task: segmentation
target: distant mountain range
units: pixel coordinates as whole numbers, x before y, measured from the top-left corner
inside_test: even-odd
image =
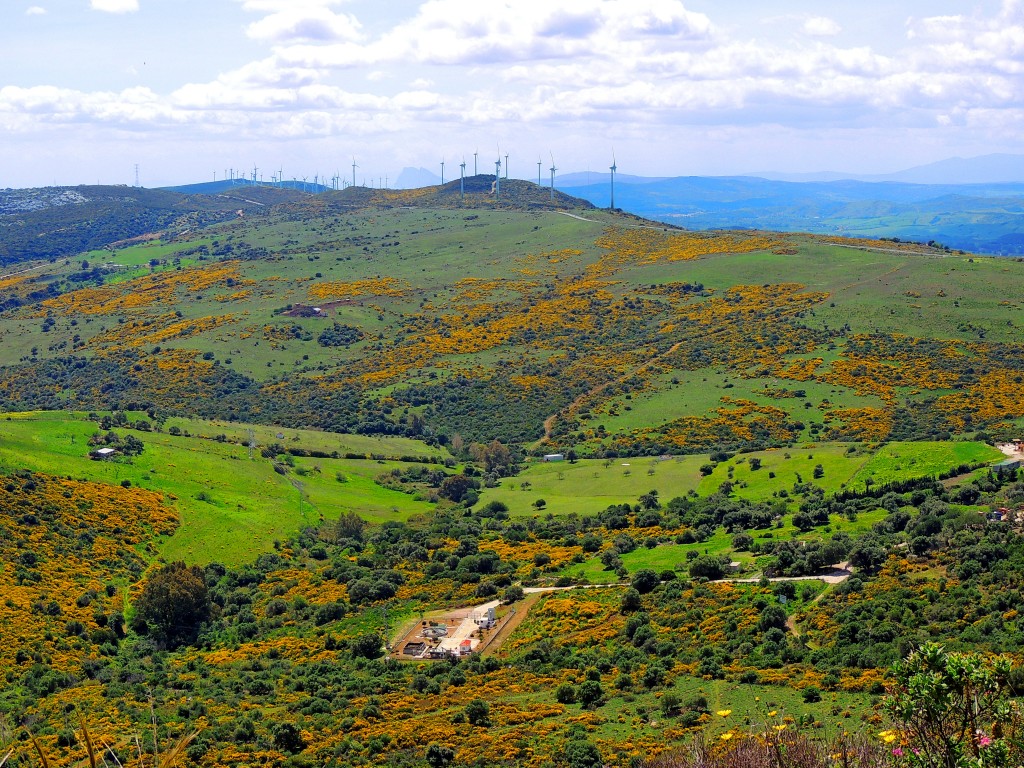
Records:
[[[819,181],[852,180],[875,182],[890,181],[917,184],[987,184],[1024,183],[1024,155],[1008,154],[991,154],[972,158],[952,158],[892,173],[871,175],[829,172],[806,174],[792,174],[768,172],[745,174],[767,179],[785,181]]]
[[[869,237],[890,237],[923,242],[935,241],[952,248],[1001,255],[1024,255],[1024,183],[1002,184],[915,184],[847,180],[826,182],[788,182],[749,177],[684,177],[642,184],[616,183],[616,206],[637,215],[694,229],[757,229],[807,232]],[[610,205],[610,184],[606,182],[567,190],[601,208]]]
[[[806,182],[853,181],[872,182],[896,182],[927,185],[1006,184],[1024,183],[1024,155],[1012,154],[990,154],[972,158],[952,158],[887,174],[862,174],[847,172],[790,173],[775,171],[750,172],[736,175],[743,178],[750,177],[775,181]],[[609,172],[577,172],[557,176],[556,186],[572,187],[587,186],[609,181]],[[644,184],[667,180],[674,177],[653,177],[631,176],[620,172],[616,174],[616,183],[629,184]],[[706,178],[736,178],[715,176]]]
[[[731,177],[648,177],[616,173],[616,206],[637,215],[695,229],[742,228],[839,234],[848,236],[891,237],[925,242],[935,241],[952,248],[1003,255],[1024,254],[1024,155],[994,154],[972,158],[953,158],[888,174],[861,174],[830,172],[803,174],[764,172]],[[610,172],[587,171],[557,175],[554,186],[603,208],[610,204]],[[405,168],[395,184],[402,188],[437,185],[441,177],[424,168]],[[542,187],[549,184],[546,168],[541,177]]]
[[[1002,255],[1024,254],[1024,155],[991,155],[969,159],[956,158],[887,175],[850,178],[851,174],[762,174],[732,177],[646,178],[616,174],[615,206],[645,217],[695,229],[742,228],[839,234],[848,236],[889,237],[925,242],[935,241],[952,248]],[[611,189],[609,173],[573,173],[556,179],[556,186],[601,207],[609,206]]]

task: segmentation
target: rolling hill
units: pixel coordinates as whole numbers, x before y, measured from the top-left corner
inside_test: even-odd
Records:
[[[1005,373],[1008,346],[1017,339],[1014,311],[1024,277],[1017,261],[948,256],[947,250],[896,243],[749,232],[697,233],[667,229],[626,214],[611,212],[515,179],[494,200],[489,176],[468,178],[464,200],[458,183],[401,192],[354,188],[258,207],[258,213],[117,248],[53,263],[7,278],[0,334],[8,354],[0,376],[0,402],[9,410],[64,407],[142,410],[376,434],[406,434],[513,443],[600,453],[700,452],[716,445],[760,447],[822,437],[918,438],[992,428],[1019,417],[1012,390],[995,394],[991,378]],[[965,396],[1008,404],[965,420],[953,406]],[[890,367],[912,361],[911,374]]]
[[[216,195],[83,190],[40,193],[1,220],[41,227],[35,256],[0,275],[0,615],[7,630],[0,651],[0,715],[38,740],[0,735],[0,753],[61,767],[79,763],[96,744],[110,763],[221,766],[470,766],[633,767],[703,734],[721,754],[773,738],[787,749],[857,750],[877,762],[894,756],[877,734],[906,728],[882,706],[890,666],[910,649],[933,640],[952,650],[1022,653],[1024,537],[1013,522],[1024,502],[1019,470],[992,468],[1024,425],[1024,353],[1019,330],[1024,263],[887,240],[741,230],[685,231],[513,179],[492,195],[490,176],[421,189],[302,192],[246,187],[247,207]],[[437,661],[425,655],[442,633],[477,650]],[[134,223],[147,237],[122,238],[137,204],[152,212]],[[89,225],[110,205],[106,230]]]

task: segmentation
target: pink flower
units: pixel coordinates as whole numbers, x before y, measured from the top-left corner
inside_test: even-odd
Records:
[[[988,746],[992,743],[992,739],[988,736],[984,734],[980,734],[978,740],[979,746],[983,748]]]
[[[903,750],[899,747],[897,747],[892,750],[892,754],[896,757],[902,757],[903,755]]]

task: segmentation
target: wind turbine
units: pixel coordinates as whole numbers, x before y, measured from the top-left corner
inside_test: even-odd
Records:
[[[252,178],[252,184],[255,185],[256,183],[257,174],[258,168],[254,165],[253,169]]]
[[[359,166],[356,165],[354,157],[353,158],[352,166],[353,174],[353,180],[352,187],[356,186],[356,175],[355,171]]]
[[[460,167],[461,170],[460,175],[460,199],[464,199],[464,183],[466,164],[464,157]]]
[[[614,192],[614,188],[615,174],[617,171],[617,166],[614,153],[613,151],[613,164],[610,168],[611,174],[611,186],[610,209],[615,211]]]
[[[441,185],[443,186],[445,182],[444,179],[444,170],[445,162],[443,158],[440,164],[441,166]]]
[[[508,162],[509,156],[507,152],[505,155],[505,177],[506,181],[508,178],[509,168],[509,164]]]
[[[475,177],[478,173],[477,166],[477,161],[478,151],[475,151],[473,157],[474,155],[474,175]]]
[[[537,162],[538,168],[538,187],[540,187],[542,183],[541,177],[542,167],[542,161],[539,157]]]
[[[501,161],[500,154],[495,163],[496,168],[495,177],[496,175],[495,184],[495,193],[496,199],[500,194],[500,177]]]
[[[557,170],[558,170],[554,163],[553,156],[553,152],[551,155],[551,160],[552,164],[550,168],[551,178],[551,183],[550,192],[551,200],[554,201],[554,189],[555,175]]]
[[[303,181],[303,190],[304,192],[308,192],[307,183],[308,176],[304,176],[302,177]]]

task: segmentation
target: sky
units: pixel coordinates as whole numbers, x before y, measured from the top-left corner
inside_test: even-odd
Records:
[[[351,176],[354,157],[357,183],[392,182],[407,165],[457,177],[459,162],[493,173],[495,158],[508,155],[511,176],[536,179],[538,159],[546,179],[551,161],[562,171],[606,170],[614,157],[620,173],[653,176],[745,174],[758,171],[886,173],[951,157],[1024,152],[1024,0],[538,0],[2,0],[0,24],[0,188],[126,182],[152,187],[224,178],[233,169],[262,177]]]

